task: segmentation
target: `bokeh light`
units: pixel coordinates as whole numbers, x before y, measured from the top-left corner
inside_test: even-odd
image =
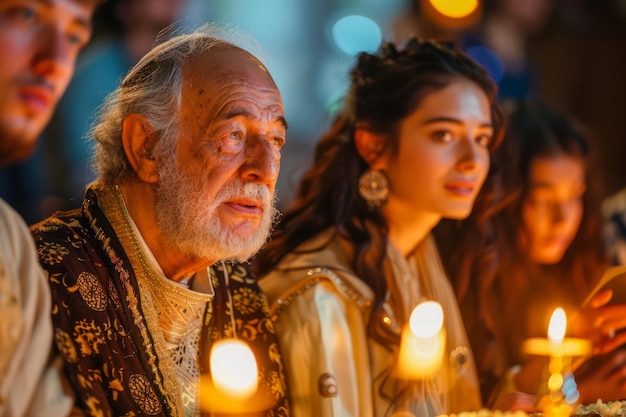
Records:
[[[454,18],[460,18],[465,17],[469,15],[477,9],[478,5],[478,0],[430,0],[434,8],[442,14],[449,17]]]
[[[350,55],[355,55],[361,52],[373,52],[377,50],[382,41],[382,31],[378,24],[372,20],[366,17],[358,15],[351,15],[340,18],[332,27],[332,33],[333,39],[340,50]]]

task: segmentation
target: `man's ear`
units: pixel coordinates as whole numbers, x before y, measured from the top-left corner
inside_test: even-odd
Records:
[[[157,170],[157,164],[153,152],[153,148],[155,139],[155,135],[144,116],[139,114],[129,114],[124,119],[122,125],[122,139],[125,152],[127,157],[137,176],[143,181],[147,183],[156,183],[158,179]]]
[[[358,153],[368,164],[373,169],[380,169],[385,168],[380,164],[384,165],[383,158],[381,158],[385,152],[385,148],[386,140],[384,136],[362,128],[357,128],[355,131],[355,145]]]

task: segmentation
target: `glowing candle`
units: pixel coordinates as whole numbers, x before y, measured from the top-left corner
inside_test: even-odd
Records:
[[[523,345],[523,351],[528,354],[555,357],[570,357],[584,356],[590,354],[592,346],[590,341],[586,339],[569,337],[565,337],[567,321],[565,313],[562,308],[556,308],[551,317],[548,329],[548,338],[530,338],[525,341]]]
[[[444,354],[446,339],[445,332],[443,328],[443,311],[441,305],[434,301],[426,301],[419,304],[412,312],[408,324],[403,327],[397,370],[398,376],[405,379],[421,379],[431,377],[440,369]]]
[[[248,345],[236,339],[225,339],[215,343],[211,351],[210,361],[211,373],[215,388],[223,394],[232,398],[244,399],[254,394],[257,389],[258,381],[258,367],[253,353]]]
[[[565,313],[562,308],[557,308],[553,313],[550,320],[548,330],[548,337],[551,343],[555,346],[562,345],[565,336],[567,321]]]
[[[525,341],[523,347],[524,351],[529,354],[549,356],[548,378],[538,394],[537,407],[544,412],[544,417],[567,417],[571,415],[579,396],[573,374],[570,369],[571,357],[588,355],[591,351],[591,341],[584,339],[565,337],[567,321],[563,308],[557,308],[552,314],[548,328],[548,339],[532,338]]]

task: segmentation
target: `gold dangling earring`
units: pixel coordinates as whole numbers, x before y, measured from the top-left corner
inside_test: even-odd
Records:
[[[375,170],[370,168],[363,172],[359,178],[359,189],[358,187],[359,194],[366,202],[369,208],[376,208],[380,207],[386,203],[389,193],[389,183],[387,178],[383,171]]]

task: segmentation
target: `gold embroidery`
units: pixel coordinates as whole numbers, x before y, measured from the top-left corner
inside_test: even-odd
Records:
[[[85,272],[81,272],[77,280],[77,284],[79,289],[79,293],[87,305],[87,306],[96,311],[104,311],[107,305],[107,297],[98,279],[92,274]]]
[[[168,357],[175,365],[175,374],[181,388],[182,402],[187,414],[193,414],[198,402],[197,395],[200,373],[198,358],[198,349],[203,316],[207,304],[212,300],[212,295],[198,293],[182,288],[164,277],[152,277],[139,275],[138,279],[142,288],[142,294],[150,291],[154,307]]]
[[[128,392],[146,413],[153,412],[152,399],[160,401],[158,407],[168,410],[172,416],[183,416],[184,407],[180,397],[180,386],[177,381],[174,364],[168,353],[156,306],[158,302],[172,300],[172,292],[180,291],[184,298],[188,297],[183,288],[155,285],[156,279],[164,280],[153,268],[143,251],[141,244],[135,235],[121,192],[95,183],[91,188],[98,196],[98,203],[114,228],[115,236],[124,248],[124,254],[130,261],[130,267],[118,257],[96,219],[86,214],[92,230],[98,235],[106,253],[120,277],[119,281],[109,282],[109,301],[117,307],[120,303],[132,313],[130,318],[139,330],[147,356],[148,366],[152,367],[154,380],[145,379],[129,381],[129,375],[121,375],[122,369],[104,370],[105,375],[111,375],[107,389],[112,397],[122,388],[128,387]],[[223,310],[219,314],[229,314],[234,310],[239,316],[235,321],[238,335],[263,347],[265,352],[263,360],[265,365],[258,370],[261,381],[276,398],[283,402],[270,413],[275,417],[288,415],[288,408],[285,398],[286,389],[280,355],[276,344],[266,345],[274,333],[272,321],[258,312],[269,312],[264,296],[252,289],[235,286],[232,301],[220,306]],[[232,282],[256,287],[255,279],[250,275],[244,265],[232,264],[222,264],[215,267],[229,274]],[[103,325],[97,330],[104,331],[106,338],[111,339],[124,332],[116,321]],[[232,334],[231,323],[226,321],[224,329],[213,328],[211,333],[221,333],[220,338]],[[141,394],[140,387],[145,383],[151,383],[151,393]],[[117,291],[118,282],[122,283],[126,296],[121,300]],[[212,282],[216,288],[225,284],[212,275]],[[140,289],[138,295],[133,284],[135,276]],[[93,385],[102,376],[91,375]],[[88,380],[79,383],[91,384]]]
[[[249,314],[261,309],[264,301],[260,293],[252,290],[251,288],[243,287],[233,291],[233,304],[235,309],[241,314]]]
[[[129,381],[129,386],[130,392],[134,400],[146,414],[151,415],[159,414],[162,410],[161,406],[156,395],[152,389],[149,380],[142,374],[135,374],[130,376]]]
[[[102,412],[98,407],[100,403],[95,397],[89,396],[91,397],[88,397],[85,404],[88,411],[88,415],[95,416],[102,416]]]
[[[121,305],[118,293],[116,288],[115,287],[113,280],[110,280],[108,285],[109,289],[109,293],[114,305],[116,309],[116,310],[120,310],[122,306]]]
[[[270,307],[271,320],[276,321],[285,307],[287,307],[294,298],[304,293],[322,281],[326,280],[332,283],[345,296],[355,302],[358,306],[368,308],[372,307],[372,301],[366,298],[356,289],[341,278],[329,268],[319,268],[308,269],[307,274],[310,278],[301,281],[298,285],[291,288]]]
[[[148,365],[150,366],[155,379],[154,383],[159,389],[159,395],[168,405],[173,417],[184,415],[179,385],[175,375],[174,364],[169,358],[169,353],[166,348],[161,332],[153,329],[159,329],[158,318],[149,289],[142,286],[142,280],[138,281],[141,297],[137,296],[129,283],[125,283],[125,287],[129,294],[126,301],[131,303],[130,308],[133,313],[133,320],[139,328],[148,358]],[[157,275],[144,254],[142,249],[134,234],[130,221],[130,216],[126,208],[123,197],[117,187],[112,188],[96,182],[89,187],[97,194],[99,204],[114,230],[117,238],[124,248],[132,267],[138,277],[141,273],[148,275]],[[105,244],[105,251],[114,263],[118,258],[112,251],[109,246]],[[124,270],[119,272],[123,281],[130,279]],[[141,300],[141,313],[135,303]]]
[[[39,242],[39,245],[37,249],[37,254],[40,261],[45,263],[49,265],[54,265],[62,262],[63,257],[69,253],[68,249],[61,245],[53,242]]]
[[[57,328],[55,331],[54,338],[57,347],[62,355],[68,363],[75,363],[78,359],[78,355],[70,337],[69,334]]]
[[[99,326],[96,326],[93,320],[89,323],[85,320],[79,320],[74,327],[74,339],[80,346],[80,351],[83,356],[87,356],[94,353],[99,353],[99,346],[105,342],[102,330]]]
[[[274,395],[277,400],[286,396],[286,387],[284,375],[284,370],[282,364],[282,359],[277,343],[272,343],[268,349],[270,361],[276,364],[278,368],[278,371],[273,371],[269,373],[270,381],[270,390]]]

